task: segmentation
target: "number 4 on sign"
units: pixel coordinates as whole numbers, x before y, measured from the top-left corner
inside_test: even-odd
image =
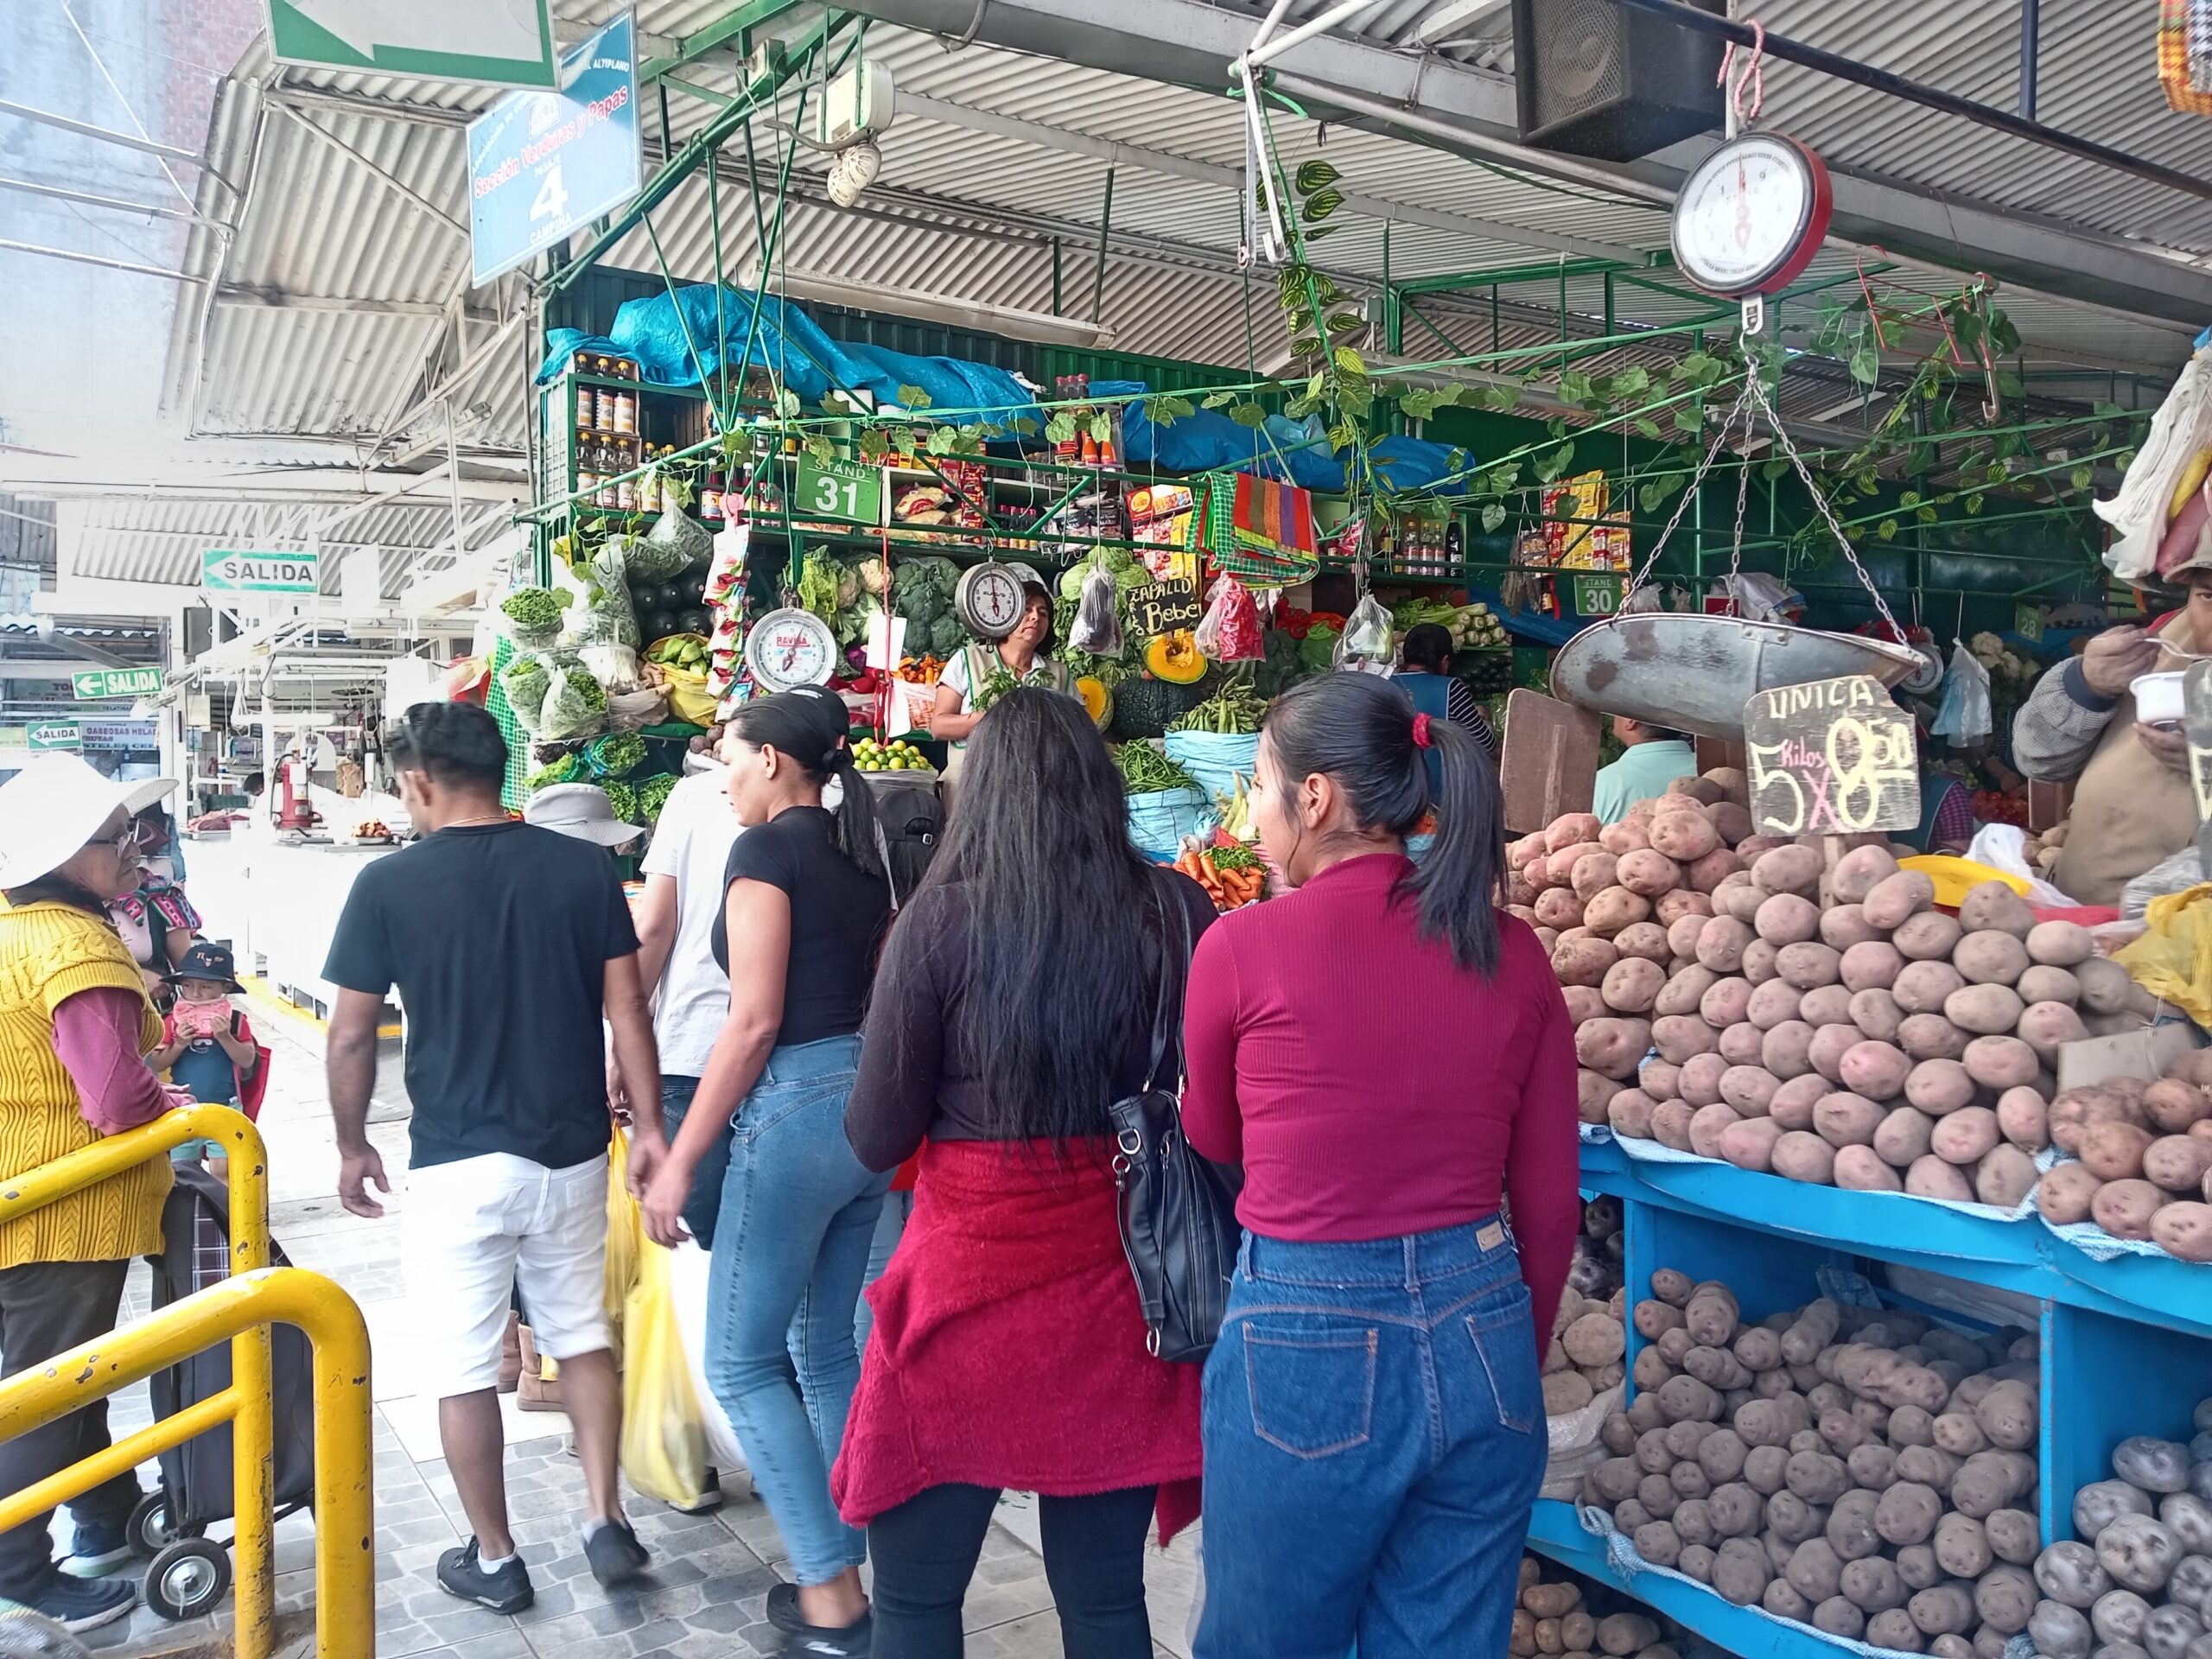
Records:
[[[557,161],[548,169],[531,207],[530,217],[533,220],[550,217],[557,223],[564,220],[569,196],[563,186],[561,166]]]

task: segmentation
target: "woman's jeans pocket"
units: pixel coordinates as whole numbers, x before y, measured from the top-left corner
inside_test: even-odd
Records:
[[[1287,1325],[1247,1320],[1235,1327],[1242,1344],[1253,1432],[1264,1442],[1307,1461],[1321,1459],[1364,1446],[1370,1439],[1376,1381],[1378,1333],[1376,1329],[1335,1324]]]
[[[1464,1323],[1494,1400],[1500,1427],[1519,1433],[1534,1433],[1543,1421],[1541,1385],[1535,1357],[1531,1298],[1524,1285],[1517,1281],[1484,1295],[1464,1317]]]

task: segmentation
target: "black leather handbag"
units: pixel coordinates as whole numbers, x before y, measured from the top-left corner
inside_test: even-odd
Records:
[[[1114,1103],[1110,1109],[1118,1141],[1113,1165],[1117,1186],[1120,1232],[1148,1332],[1147,1349],[1156,1357],[1173,1362],[1203,1363],[1220,1332],[1242,1236],[1233,1209],[1239,1183],[1236,1171],[1211,1163],[1191,1147],[1183,1132],[1177,1087],[1160,1087],[1162,1069],[1173,1048],[1173,1077],[1180,1077],[1179,1007],[1192,950],[1190,923],[1179,898],[1164,899],[1155,883],[1154,899],[1162,912],[1163,965],[1146,1082],[1141,1092]]]

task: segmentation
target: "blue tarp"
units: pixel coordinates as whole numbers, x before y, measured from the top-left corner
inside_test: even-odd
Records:
[[[1130,464],[1184,473],[1232,469],[1284,479],[1302,487],[1322,493],[1340,493],[1345,488],[1345,465],[1327,449],[1320,421],[1312,416],[1302,422],[1270,415],[1262,430],[1242,426],[1217,410],[1199,409],[1164,426],[1153,423],[1138,401],[1127,404],[1123,424],[1123,449]],[[1455,471],[1450,447],[1406,436],[1389,436],[1371,447],[1372,465],[1391,487],[1401,491],[1424,487]],[[1097,396],[1136,397],[1149,390],[1142,382],[1093,381],[1090,390]],[[1461,480],[1445,493],[1465,493],[1466,483]]]

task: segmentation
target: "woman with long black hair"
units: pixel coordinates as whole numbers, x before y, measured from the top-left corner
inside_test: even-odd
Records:
[[[868,787],[814,699],[785,694],[747,703],[728,723],[728,793],[741,827],[727,865],[724,907],[710,943],[730,976],[731,1004],[681,1128],[643,1201],[645,1228],[658,1243],[677,1243],[695,1174],[725,1124],[734,1127],[712,1247],[705,1370],[787,1548],[796,1583],[769,1599],[769,1617],[813,1655],[865,1653],[870,1629],[857,1568],[866,1557],[863,1535],[841,1522],[830,1497],[828,1471],[841,1443],[858,1375],[854,1315],[888,1176],[865,1167],[844,1139],[843,1116],[861,1055],[860,1027],[890,899]],[[835,813],[822,806],[823,785],[835,776],[842,793]]]
[[[1237,1212],[1247,1230],[1223,1333],[1205,1369],[1205,1613],[1196,1645],[1198,1659],[1341,1659],[1356,1637],[1361,1659],[1504,1652],[1523,1537],[1548,1452],[1538,1366],[1569,1262],[1578,1217],[1576,1067],[1564,1000],[1534,931],[1497,908],[1504,854],[1497,775],[1472,736],[1374,677],[1338,672],[1295,685],[1269,709],[1258,750],[1255,804],[1262,849],[1294,892],[1230,914],[1199,944],[1186,1004],[1185,1129],[1195,1149],[1246,1171]],[[1433,805],[1436,841],[1418,869],[1405,855],[1405,838]]]
[[[928,875],[899,917],[880,974],[845,1128],[861,1162],[886,1174],[921,1148],[913,1214],[887,1271],[868,1294],[876,1319],[834,1486],[843,1516],[870,1529],[877,1659],[957,1659],[962,1649],[962,1603],[1001,1490],[1039,1492],[1045,1559],[1069,1659],[1149,1659],[1141,1551],[1154,1512],[1166,1535],[1196,1514],[1198,1370],[1154,1359],[1117,1227],[1110,1104],[1145,1087],[1160,1000],[1175,1014],[1189,945],[1214,918],[1197,883],[1150,866],[1130,846],[1121,778],[1080,703],[1046,690],[1008,691],[979,721],[969,746],[962,807]],[[1161,1077],[1173,1085],[1173,1024]]]

